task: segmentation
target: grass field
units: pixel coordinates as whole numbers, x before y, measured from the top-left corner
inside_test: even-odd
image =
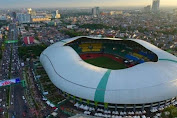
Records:
[[[96,66],[105,68],[115,70],[127,68],[126,67],[125,65],[111,59],[112,58],[104,57],[98,57],[98,58],[83,60],[88,63]]]

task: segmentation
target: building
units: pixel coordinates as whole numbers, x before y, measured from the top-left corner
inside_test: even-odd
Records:
[[[75,37],[73,38],[67,39],[54,44],[47,48],[40,56],[40,61],[45,69],[49,77],[53,84],[61,90],[62,95],[69,96],[71,101],[73,101],[77,106],[81,106],[85,105],[101,109],[107,109],[113,111],[132,111],[134,112],[139,111],[143,112],[145,109],[150,111],[154,110],[156,111],[172,104],[176,104],[177,97],[177,57],[167,52],[162,50],[151,44],[145,41],[137,39],[129,39],[125,40],[112,38],[107,39],[105,38],[81,37]],[[123,69],[112,69],[98,66],[85,62],[83,58],[90,58],[97,53],[99,55],[104,53],[104,54],[108,55],[112,54],[111,59],[113,55],[116,56],[114,59],[118,59],[122,58],[127,61],[122,61],[121,63],[135,62],[135,58],[139,62],[141,62],[136,65],[132,65]],[[83,54],[89,54],[89,56],[83,56]],[[128,56],[127,54],[131,54]]]
[[[173,12],[173,14],[177,16],[177,9],[174,9]]]
[[[32,16],[36,16],[36,11],[35,11],[30,8],[28,8],[28,14],[30,14]]]
[[[26,45],[29,45],[34,43],[34,37],[30,36],[26,36],[28,37],[24,37],[23,40]]]
[[[30,23],[31,21],[31,15],[26,13],[17,13],[17,19],[19,23]]]
[[[12,18],[15,20],[17,16],[16,13],[17,12],[12,12]]]
[[[74,29],[78,27],[75,25],[67,25],[67,29]]]
[[[28,10],[28,14],[31,14],[32,10],[32,8],[30,8],[26,9]]]
[[[110,15],[122,15],[123,13],[123,11],[110,11]]]
[[[94,17],[98,17],[100,14],[100,12],[99,7],[96,7],[92,8],[92,14]]]
[[[0,15],[0,20],[7,20],[7,16],[5,15]]]
[[[151,5],[147,5],[149,6],[144,7],[144,11],[145,13],[149,13],[151,10]]]
[[[57,10],[53,12],[52,13],[52,18],[58,19],[62,16],[60,15],[58,10]]]
[[[31,20],[33,21],[31,22],[38,22],[51,21],[51,19],[45,16],[32,16]]]
[[[158,12],[159,10],[160,4],[160,0],[153,0],[152,8],[152,12]]]

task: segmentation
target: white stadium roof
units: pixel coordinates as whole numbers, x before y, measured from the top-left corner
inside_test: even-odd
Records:
[[[162,50],[145,41],[136,39],[128,39],[136,42],[140,44],[155,53],[158,57],[158,62],[147,62],[137,65],[133,67],[119,70],[111,70],[99,67],[89,64],[82,60],[72,47],[63,45],[81,37],[75,37],[61,41],[52,45],[45,50],[40,56],[40,60],[48,75],[51,80],[57,87],[66,92],[72,95],[82,98],[94,101],[109,103],[118,104],[135,104],[152,103],[161,101],[169,99],[177,96],[177,57]],[[122,40],[120,39],[110,39],[113,40]],[[88,38],[96,39],[92,37],[88,37]]]

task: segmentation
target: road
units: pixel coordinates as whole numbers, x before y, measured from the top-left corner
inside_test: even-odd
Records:
[[[24,92],[25,88],[23,88],[21,84],[15,85],[13,85],[0,88],[0,97],[2,100],[0,99],[0,110],[2,109],[1,113],[3,114],[0,117],[7,117],[11,118],[13,116],[16,118],[21,118],[25,117],[30,118],[30,115],[27,101],[21,96],[24,96]],[[18,43],[8,43],[10,44],[5,44],[5,49],[3,53],[3,56],[1,66],[1,71],[2,77],[1,75],[0,81],[8,80],[14,78],[20,77],[22,81],[23,77],[22,70],[22,68],[20,65],[20,60],[18,54]],[[8,40],[18,40],[18,32],[17,27],[15,23],[11,23],[9,26]],[[8,114],[5,113],[7,112]]]

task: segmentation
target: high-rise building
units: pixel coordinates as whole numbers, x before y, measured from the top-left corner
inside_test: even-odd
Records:
[[[30,8],[28,8],[28,14],[30,14],[32,16],[36,16],[36,11],[35,11]]]
[[[30,23],[31,21],[31,15],[26,13],[17,13],[17,19],[19,23]]]
[[[151,5],[147,5],[149,6],[144,7],[144,12],[148,13],[148,11],[149,13],[151,9]]]
[[[57,10],[53,12],[52,13],[52,18],[56,18],[57,19],[61,17],[61,15],[60,15],[58,10]]]
[[[12,18],[15,19],[16,19],[16,12],[12,12]]]
[[[100,12],[99,7],[96,7],[92,8],[92,14],[94,17],[98,17],[100,14]]]
[[[28,14],[31,14],[32,10],[31,8],[28,8]]]
[[[152,9],[153,12],[158,12],[159,10],[160,4],[160,0],[153,0]]]

